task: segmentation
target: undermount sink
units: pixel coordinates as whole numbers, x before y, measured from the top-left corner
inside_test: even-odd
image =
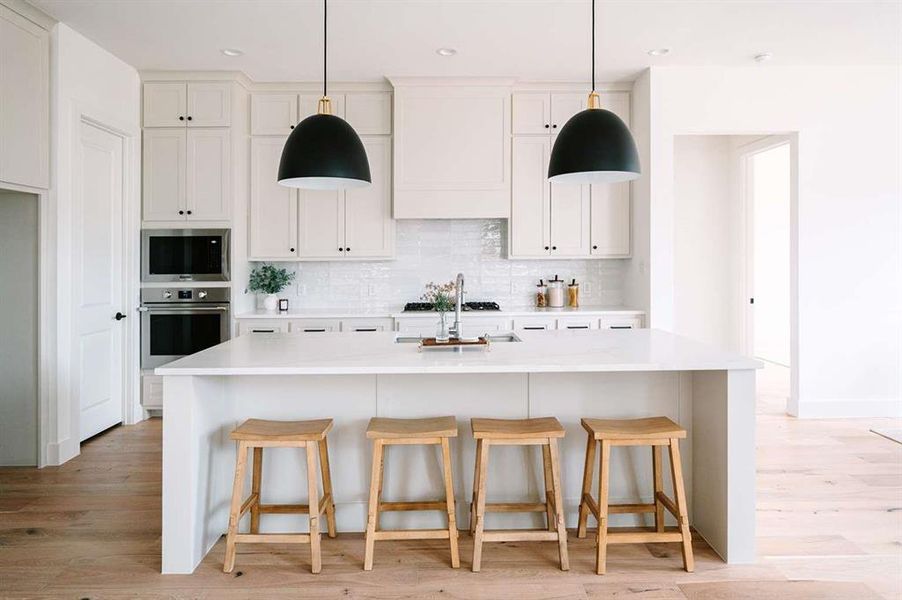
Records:
[[[491,343],[520,342],[522,341],[515,333],[500,333],[498,334],[486,336]],[[423,338],[419,336],[406,336],[400,335],[395,338],[395,343],[414,343],[419,344]]]

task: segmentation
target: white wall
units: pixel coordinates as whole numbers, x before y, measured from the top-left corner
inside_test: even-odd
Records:
[[[793,362],[799,366],[798,381],[793,400],[800,416],[902,415],[902,204],[900,122],[902,71],[896,67],[755,67],[743,68],[688,67],[652,68],[648,87],[650,140],[650,194],[650,322],[653,327],[673,329],[675,300],[674,269],[674,139],[676,135],[798,132],[798,343]]]
[[[88,118],[128,136],[129,162],[126,174],[128,188],[126,201],[131,231],[139,231],[140,195],[140,80],[136,70],[64,24],[57,24],[51,33],[51,208],[56,225],[57,321],[57,358],[58,362],[56,410],[50,410],[50,437],[45,458],[48,465],[61,463],[78,454],[78,431],[79,407],[73,405],[72,386],[78,385],[74,365],[70,365],[72,296],[70,286],[71,225],[72,183],[76,174],[72,171],[78,163],[76,153],[80,118]],[[136,274],[138,266],[138,235],[132,240],[127,240],[127,259]],[[137,286],[130,286],[131,306],[138,306]],[[137,369],[137,356],[130,347],[126,360]],[[138,319],[131,319],[129,326],[136,333]],[[136,389],[129,394],[137,401]]]
[[[38,322],[38,197],[33,194],[0,190],[0,287],[0,332],[0,432],[0,465],[33,466],[38,462],[37,382]]]
[[[641,173],[640,177],[631,182],[632,239],[632,258],[624,262],[624,304],[649,312],[650,304],[650,282],[649,278],[650,256],[650,231],[649,227],[651,204],[650,171],[651,141],[650,134],[651,114],[651,80],[650,71],[646,71],[635,81],[631,97],[631,118],[630,127],[637,145],[639,154]]]

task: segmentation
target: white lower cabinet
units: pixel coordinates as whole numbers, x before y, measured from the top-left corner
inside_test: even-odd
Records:
[[[339,320],[335,319],[294,319],[290,321],[290,332],[295,333],[328,333],[339,332],[341,329],[341,324]]]
[[[515,329],[532,330],[555,330],[556,324],[554,317],[515,317],[513,320],[513,326]]]
[[[376,332],[391,332],[394,328],[394,321],[390,318],[354,318],[352,319],[343,319],[340,324],[342,332],[373,333]]]
[[[282,319],[271,319],[267,320],[259,319],[246,319],[244,320],[239,320],[239,335],[267,333],[287,333],[289,330],[289,321]]]
[[[602,316],[599,320],[599,327],[602,329],[636,329],[644,327],[643,315],[612,315],[610,316]]]
[[[154,375],[152,370],[141,373],[141,403],[143,408],[147,410],[160,410],[163,406],[163,377],[158,375]]]
[[[585,317],[579,316],[577,317],[562,317],[557,319],[557,329],[564,330],[581,330],[598,329],[598,317]]]

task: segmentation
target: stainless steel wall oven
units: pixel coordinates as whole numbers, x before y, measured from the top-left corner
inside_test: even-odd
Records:
[[[144,288],[141,292],[141,369],[152,369],[177,359],[219,344],[230,338],[230,307],[229,300],[230,288]]]

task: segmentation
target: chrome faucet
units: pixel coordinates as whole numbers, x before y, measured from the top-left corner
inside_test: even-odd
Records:
[[[458,273],[456,278],[455,287],[456,300],[455,309],[455,319],[453,324],[449,333],[458,339],[462,339],[462,331],[461,314],[464,292],[464,276],[462,273]]]

